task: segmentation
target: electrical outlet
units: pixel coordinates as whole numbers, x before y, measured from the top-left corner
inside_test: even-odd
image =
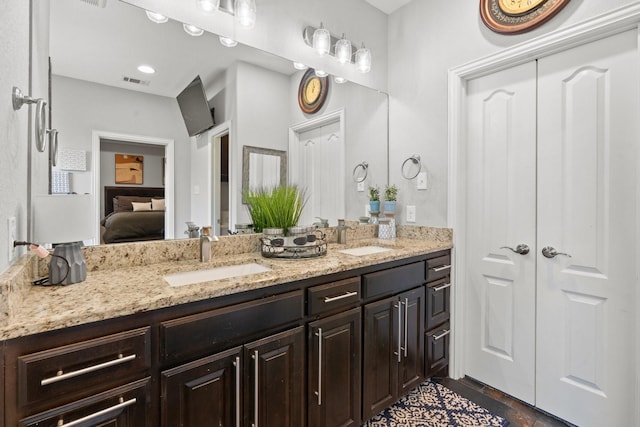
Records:
[[[7,221],[7,225],[8,227],[7,231],[8,243],[8,262],[11,263],[14,257],[14,248],[13,243],[17,238],[17,234],[16,217],[9,217]]]
[[[407,205],[406,210],[406,221],[409,223],[415,223],[416,221],[416,206],[412,205]]]
[[[416,186],[417,190],[426,190],[427,188],[427,173],[425,172],[420,172],[417,177]]]
[[[359,192],[363,192],[365,190],[364,186],[364,182],[358,182],[357,185],[357,191]]]

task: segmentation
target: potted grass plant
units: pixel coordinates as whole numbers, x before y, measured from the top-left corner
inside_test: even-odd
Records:
[[[248,209],[256,232],[261,232],[266,228],[282,228],[285,232],[290,227],[297,225],[307,199],[305,190],[299,188],[295,185],[283,185],[273,188],[262,188],[254,190],[246,190],[244,194]]]
[[[379,212],[380,210],[380,191],[378,186],[369,186],[369,197],[370,211],[373,212]]]

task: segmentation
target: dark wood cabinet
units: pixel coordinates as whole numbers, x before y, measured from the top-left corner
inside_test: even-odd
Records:
[[[426,333],[426,343],[425,347],[426,361],[426,377],[439,376],[446,376],[449,359],[450,333],[450,328],[448,322],[440,327]]]
[[[304,367],[305,350],[304,343],[304,327],[302,326],[244,345],[244,370],[245,374],[244,389],[244,402],[245,426],[276,427],[299,427],[304,425],[304,404],[305,400],[303,390],[305,372]]]
[[[41,413],[24,418],[17,423],[18,427],[55,427],[69,425],[88,427],[153,427],[150,415],[151,396],[150,379],[146,378],[142,380],[101,393],[92,396],[75,402],[48,410]]]
[[[426,290],[427,294],[425,348],[425,377],[440,376],[446,376],[448,372],[450,337],[450,329],[449,325],[451,301],[450,302],[451,286],[450,272],[451,268],[451,254],[448,250],[433,254],[427,259],[427,285]]]
[[[308,334],[308,426],[313,427],[358,427],[361,423],[361,310],[360,307],[309,323]]]
[[[399,295],[368,304],[364,307],[363,388],[363,419],[368,419],[395,402],[398,398],[420,383],[424,376],[424,308],[425,300],[424,287],[417,288]]]
[[[242,348],[237,347],[232,349],[179,366],[161,373],[161,426],[166,427],[196,427],[208,425],[217,426],[237,426],[242,420]]]

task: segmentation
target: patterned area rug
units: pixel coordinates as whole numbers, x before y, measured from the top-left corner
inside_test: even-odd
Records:
[[[443,386],[427,380],[395,404],[377,415],[366,423],[365,427],[499,427],[508,426],[509,421],[494,414]]]

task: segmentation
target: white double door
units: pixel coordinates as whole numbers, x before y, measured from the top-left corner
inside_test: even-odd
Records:
[[[639,193],[638,154],[640,119],[637,31],[628,31],[469,81],[466,102],[466,220],[465,267],[465,367],[466,374],[579,426],[634,426],[637,391],[636,343],[637,339],[636,292],[640,292],[638,274]]]

